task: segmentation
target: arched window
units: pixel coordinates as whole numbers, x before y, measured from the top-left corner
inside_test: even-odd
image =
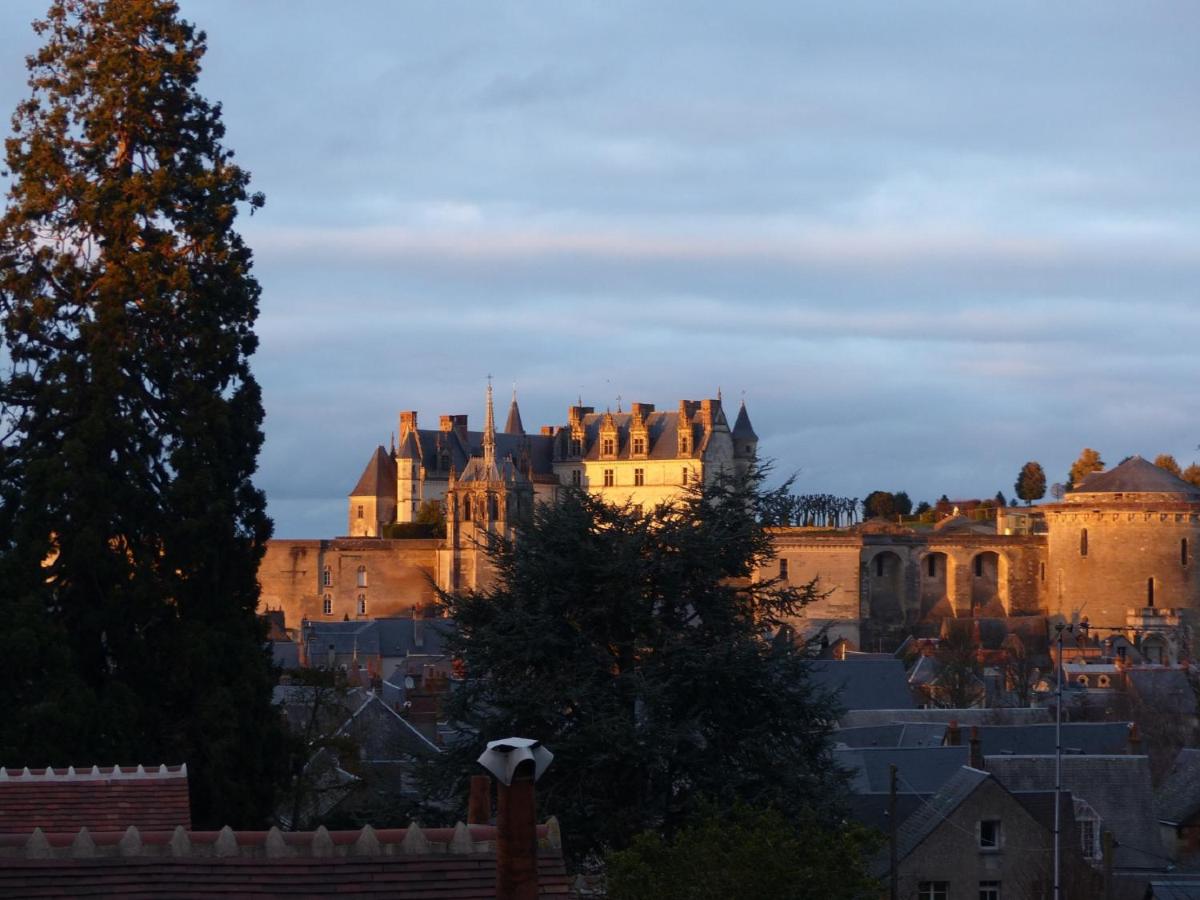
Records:
[[[323,598],[323,615],[332,615],[332,600],[330,594],[325,594]]]
[[[1186,566],[1188,565],[1188,538],[1181,538],[1180,551],[1181,565]]]
[[[885,559],[882,553],[875,557],[876,571],[876,575],[881,578],[884,574]]]
[[[1147,607],[1154,607],[1155,603],[1155,581],[1154,577],[1149,577],[1147,580]]]
[[[323,570],[322,577],[322,586],[329,587],[332,585],[332,573],[330,567],[326,566]]]
[[[1078,827],[1082,852],[1085,858],[1094,860],[1102,858],[1101,839],[1101,820],[1092,807],[1082,800],[1074,799],[1074,818]]]
[[[367,571],[365,566],[360,565],[357,570],[357,587],[367,587]]]
[[[359,594],[357,600],[357,613],[360,617],[366,615],[366,598],[364,594]]]
[[[1088,553],[1088,530],[1085,528],[1080,531],[1080,553],[1081,557],[1087,557]]]
[[[463,496],[463,513],[462,517],[464,521],[471,521],[471,515],[472,511],[471,506],[471,498],[468,496]]]
[[[928,558],[927,562],[928,572],[928,577],[932,578],[936,576],[936,557],[931,554]]]

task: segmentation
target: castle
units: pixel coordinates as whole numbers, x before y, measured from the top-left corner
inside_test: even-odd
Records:
[[[496,428],[489,384],[483,431],[470,431],[466,415],[442,415],[437,430],[419,428],[416,411],[401,412],[398,444],[376,449],[349,497],[347,538],[271,541],[260,569],[263,607],[281,610],[293,628],[304,618],[366,618],[404,613],[433,601],[434,589],[478,588],[490,578],[483,533],[511,534],[515,522],[568,486],[581,487],[615,502],[654,505],[723,468],[746,468],[757,456],[758,440],[743,402],[731,426],[720,398],[681,401],[671,412],[640,402],[616,413],[579,405],[568,408],[567,423],[526,434],[514,392],[503,431]],[[1108,471],[1093,473],[1058,503],[998,510],[993,522],[954,516],[924,531],[875,520],[845,528],[792,527],[775,530],[777,557],[760,577],[782,577],[799,584],[818,576],[823,598],[807,607],[797,629],[864,648],[892,645],[906,633],[934,629],[946,618],[1009,619],[1031,616],[1086,620],[1094,628],[1124,635],[1165,661],[1189,653],[1178,637],[1200,609],[1200,587],[1194,555],[1200,535],[1200,489],[1137,456]],[[432,503],[444,511],[445,529],[416,524]]]

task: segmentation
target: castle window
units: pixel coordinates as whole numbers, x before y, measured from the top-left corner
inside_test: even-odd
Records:
[[[570,442],[570,455],[574,456],[578,456],[582,454],[582,443],[580,439],[576,438],[572,438]]]
[[[464,521],[470,521],[471,519],[472,509],[471,498],[468,496],[463,496],[463,513],[462,517]]]
[[[322,586],[327,587],[332,586],[332,573],[330,568],[327,566],[323,569],[322,576]]]
[[[936,556],[930,555],[927,562],[928,577],[932,578],[936,576]]]
[[[604,438],[602,442],[602,453],[607,456],[611,456],[615,454],[615,439],[611,438]]]
[[[1102,859],[1100,819],[1092,807],[1083,800],[1074,799],[1074,816],[1078,826],[1082,852],[1085,859],[1096,860]]]
[[[367,571],[365,566],[359,566],[357,570],[357,579],[356,583],[358,587],[367,587]]]
[[[640,468],[636,468],[634,471],[634,482],[635,486],[644,486],[644,469]]]
[[[679,444],[681,454],[689,454],[689,439],[685,436],[681,436]]]
[[[364,519],[364,505],[357,505],[357,519]]]
[[[1187,538],[1181,539],[1180,550],[1181,565],[1186,566],[1188,565],[1188,542]]]
[[[789,575],[789,571],[788,558],[779,558],[779,579],[787,582]]]
[[[1040,580],[1045,583],[1046,577],[1046,569],[1045,562],[1040,562]]]
[[[332,615],[332,600],[330,594],[325,594],[323,598],[323,615]]]
[[[360,617],[366,615],[366,598],[364,594],[359,594],[357,600],[357,613]]]
[[[682,485],[687,485],[689,482],[689,468],[685,466],[682,470],[681,481]]]
[[[606,487],[610,487],[614,486],[614,469],[605,469],[603,472],[603,485]]]
[[[1086,557],[1088,554],[1088,530],[1085,528],[1080,531],[1080,553],[1081,557]]]
[[[581,486],[582,480],[582,474],[580,470],[576,469],[571,471],[571,481],[572,485],[577,487]]]
[[[641,455],[645,454],[645,438],[641,437],[634,437],[632,440],[632,453],[636,455]]]
[[[1155,595],[1155,581],[1154,577],[1147,578],[1147,607],[1154,607]]]

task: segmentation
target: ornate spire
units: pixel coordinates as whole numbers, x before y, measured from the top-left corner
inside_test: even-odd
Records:
[[[492,375],[488,375],[488,383],[486,393],[486,417],[483,442],[484,464],[490,469],[495,463],[495,427],[493,403]]]

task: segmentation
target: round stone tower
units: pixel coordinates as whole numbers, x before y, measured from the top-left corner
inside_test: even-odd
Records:
[[[1058,504],[1043,506],[1048,532],[1047,598],[1050,614],[1086,617],[1091,625],[1109,628],[1125,628],[1130,611],[1150,609],[1200,610],[1200,580],[1195,571],[1200,562],[1200,489],[1136,455],[1111,470],[1090,474]]]

